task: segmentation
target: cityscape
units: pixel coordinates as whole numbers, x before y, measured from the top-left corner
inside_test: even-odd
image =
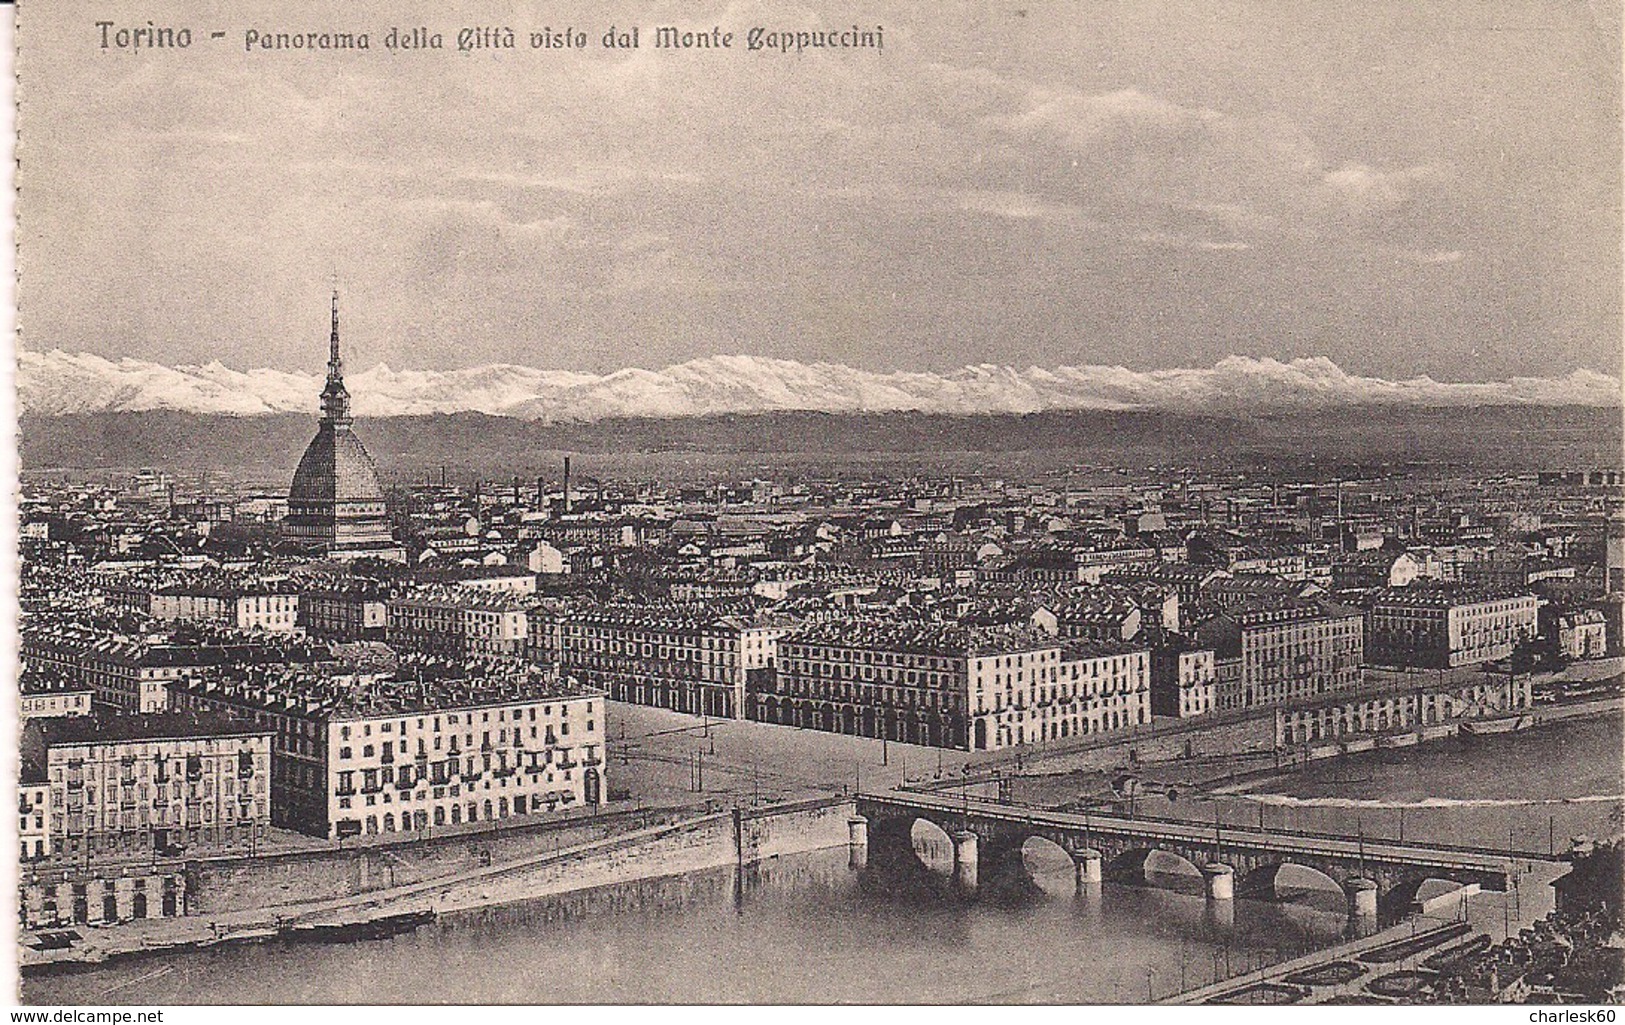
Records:
[[[1386,468],[1316,481],[1247,473],[1059,471],[1024,480],[981,474],[878,479],[806,475],[670,485],[587,475],[566,455],[550,477],[385,484],[351,415],[335,290],[318,426],[285,489],[189,482],[156,467],[96,481],[26,474],[23,494],[21,892],[24,972],[224,944],[366,941],[417,932],[468,909],[720,863],[745,883],[757,863],[839,848],[848,872],[955,901],[1003,902],[1045,893],[1043,853],[1065,856],[1074,900],[1102,902],[1102,886],[1163,886],[1203,904],[1214,936],[1235,928],[1237,899],[1342,909],[1342,928],[1225,965],[1147,998],[1228,1002],[1602,1000],[1618,997],[1619,797],[1545,824],[1513,821],[1505,838],[1440,816],[1350,834],[1346,813],[1299,824],[1227,821],[1218,797],[1313,765],[1432,749],[1484,753],[1549,731],[1589,727],[1618,742],[1625,599],[1625,478],[1618,469],[1560,469],[1485,480]]]
[[[1620,18],[1618,3],[911,3],[436,0],[174,2],[160,17],[129,0],[17,15],[15,443],[16,1001],[55,1021],[184,1022],[225,1005],[367,1019],[426,1004],[518,1016],[533,1008],[699,1006],[1085,1005],[1109,1017],[1158,1008],[1610,1004],[1625,994],[1625,426],[1622,393]]]

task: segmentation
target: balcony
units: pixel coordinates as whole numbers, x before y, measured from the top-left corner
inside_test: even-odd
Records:
[[[335,796],[345,797],[356,795],[357,791],[353,786],[349,787],[344,787],[336,788],[334,792]]]
[[[603,760],[600,756],[596,755],[590,755],[583,759],[583,764],[592,767],[603,764]]]
[[[556,767],[560,769],[571,769],[575,767],[579,764],[576,760],[569,758],[560,760],[556,763]]]

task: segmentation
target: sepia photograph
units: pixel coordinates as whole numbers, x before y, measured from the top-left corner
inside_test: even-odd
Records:
[[[192,1022],[207,1007],[307,1005],[381,1021],[423,1005],[1108,1005],[1126,1013],[1213,1017],[1216,1005],[1612,1005],[1625,1001],[1625,329],[1622,325],[1621,0],[953,0],[358,0],[16,0],[13,23],[15,285],[8,625],[17,906],[10,1000],[72,1022]]]

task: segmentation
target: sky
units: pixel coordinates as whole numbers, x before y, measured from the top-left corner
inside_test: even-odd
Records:
[[[19,11],[19,318],[24,349],[318,373],[326,357],[328,290],[337,275],[349,364],[436,371],[499,363],[599,373],[737,353],[873,369],[944,371],[969,364],[1209,367],[1226,356],[1327,357],[1352,374],[1467,382],[1590,369],[1618,376],[1621,364],[1620,70],[1618,2],[1121,2],[727,4],[173,3],[161,23],[194,31],[187,50],[102,50],[97,20],[144,27],[154,8],[108,0],[59,0]],[[656,51],[649,37],[659,24],[701,29],[884,27],[884,49],[777,54]],[[244,30],[368,32],[368,52],[244,52]],[[455,53],[458,28],[513,26],[517,50]],[[392,54],[381,47],[388,27],[442,31],[447,51]],[[527,34],[546,25],[586,31],[586,51],[531,51]],[[598,42],[608,27],[641,27],[639,51],[607,52]]]

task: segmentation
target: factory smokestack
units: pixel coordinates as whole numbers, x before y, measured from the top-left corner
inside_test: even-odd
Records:
[[[563,507],[565,516],[571,513],[571,507],[570,477],[571,471],[571,460],[569,456],[565,456],[563,462]]]

